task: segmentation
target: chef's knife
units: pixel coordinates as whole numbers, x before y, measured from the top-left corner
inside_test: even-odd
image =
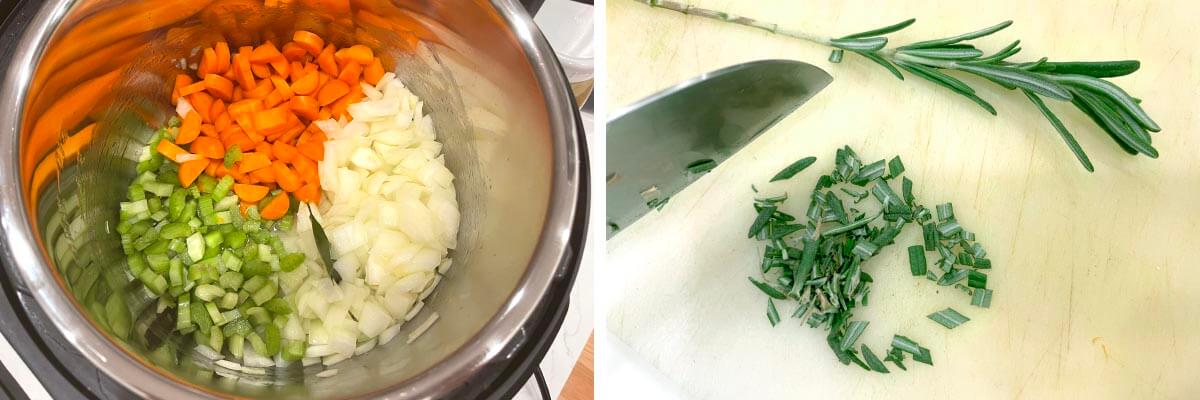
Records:
[[[785,60],[762,60],[731,66],[705,74],[660,92],[615,113],[607,124],[607,199],[608,237],[638,219],[658,203],[665,201],[700,176],[688,173],[687,165],[708,158],[719,164],[794,110],[830,83],[833,78],[820,68],[801,62]]]

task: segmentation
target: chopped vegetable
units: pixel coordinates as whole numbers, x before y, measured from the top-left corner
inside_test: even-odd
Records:
[[[928,318],[949,329],[952,329],[970,320],[968,318],[952,308],[946,308],[946,309],[936,312],[927,316]]]
[[[789,165],[776,174],[770,181],[773,182],[788,179],[812,165],[816,161],[816,157],[805,157]]]

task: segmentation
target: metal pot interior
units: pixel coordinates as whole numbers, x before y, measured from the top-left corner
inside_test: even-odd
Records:
[[[82,0],[46,3],[62,15],[32,72],[21,119],[20,160],[21,192],[32,224],[59,282],[34,289],[63,292],[92,323],[79,329],[97,329],[138,362],[133,370],[114,371],[97,361],[98,366],[123,383],[135,386],[164,377],[203,393],[238,396],[353,397],[401,393],[423,373],[456,352],[479,353],[467,358],[481,361],[505,339],[481,331],[491,319],[505,316],[501,307],[516,292],[536,249],[549,206],[553,171],[553,136],[547,102],[519,37],[531,33],[513,29],[490,2],[475,0],[338,1],[320,0],[153,0],[129,1]],[[462,217],[458,250],[452,251],[454,265],[415,323],[435,309],[442,317],[423,337],[405,345],[406,334],[419,324],[411,323],[393,342],[334,366],[340,373],[327,379],[314,377],[319,368],[281,370],[270,376],[224,377],[195,362],[191,349],[163,343],[144,287],[129,275],[116,231],[117,205],[134,176],[135,159],[152,134],[174,112],[168,97],[182,58],[196,63],[195,49],[225,38],[233,46],[250,45],[277,38],[287,40],[296,28],[316,32],[340,46],[359,43],[371,46],[426,105],[445,147],[446,162],[455,175]],[[107,319],[123,307],[134,319],[134,330],[124,339],[108,331]],[[87,335],[67,335],[81,352],[112,344],[88,342]],[[75,133],[94,123],[92,135]],[[88,96],[88,85],[101,87]]]

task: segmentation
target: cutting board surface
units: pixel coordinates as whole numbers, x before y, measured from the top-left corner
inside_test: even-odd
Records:
[[[829,64],[827,49],[750,29],[682,15],[625,0],[610,0],[607,7],[608,106],[611,111],[700,73],[741,62],[770,58],[800,59],[821,66],[836,78],[827,89],[728,161],[608,242],[607,266],[618,279],[607,319],[609,329],[697,398],[986,398],[1186,399],[1200,396],[1200,202],[1200,69],[1197,65],[1200,3],[1183,1],[1096,1],[914,2],[757,0],[753,1],[698,0],[694,4],[817,32],[844,35],[917,16],[917,24],[891,37],[896,44],[962,33],[1012,18],[1014,26],[980,42],[986,53],[1021,38],[1020,62],[1047,55],[1058,60],[1140,59],[1142,70],[1118,80],[1164,128],[1154,139],[1160,159],[1126,156],[1102,131],[1069,105],[1052,104],[1095,163],[1096,173],[1084,172],[1046,120],[1021,95],[966,77],[1000,112],[996,117],[942,88],[912,77],[902,82],[869,61],[848,53],[841,64]],[[836,147],[849,144],[867,161],[901,155],[920,202],[929,206],[952,200],[959,219],[988,249],[994,265],[988,285],[996,291],[990,310],[972,307],[964,293],[909,276],[905,247],[919,241],[919,229],[909,229],[864,268],[876,278],[869,305],[855,315],[872,322],[860,341],[884,350],[894,333],[906,335],[932,350],[935,366],[909,363],[909,370],[882,375],[840,365],[824,342],[824,334],[790,318],[772,329],[765,316],[766,297],[745,280],[756,273],[762,246],[744,235],[753,218],[751,183],[767,194],[788,192],[795,198],[784,209],[800,216],[816,177],[831,168]],[[812,155],[819,161],[792,181],[766,184],[775,172],[798,158]],[[972,318],[964,325],[949,331],[924,316],[950,305]]]

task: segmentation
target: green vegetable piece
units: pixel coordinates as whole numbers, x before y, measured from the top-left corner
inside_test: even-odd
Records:
[[[969,270],[967,277],[967,286],[973,288],[986,288],[987,280],[987,275],[973,270]]]
[[[232,168],[236,162],[240,161],[242,157],[243,153],[242,153],[239,145],[233,144],[227,151],[224,157],[224,164],[226,168]]]
[[[266,302],[263,306],[269,311],[274,314],[279,315],[285,315],[289,314],[293,311],[291,307],[287,302],[287,301],[281,298],[275,298]]]
[[[927,315],[928,318],[949,329],[953,329],[969,320],[970,319],[955,310],[951,308],[946,308],[946,309]]]
[[[265,356],[273,356],[280,353],[282,341],[280,329],[275,324],[268,324],[264,327],[262,336],[266,350]]]
[[[297,340],[286,340],[283,345],[282,356],[283,359],[289,361],[298,361],[304,358],[304,356],[306,349],[306,342]]]
[[[861,348],[864,359],[870,370],[881,373],[889,373],[889,371],[880,359],[870,350],[866,344],[862,344]]]
[[[232,176],[226,175],[220,179],[214,187],[211,194],[210,203],[214,199],[224,199],[229,193],[234,183],[234,180]]]
[[[701,160],[693,161],[686,166],[687,172],[694,174],[702,174],[712,170],[718,165],[714,160],[710,159],[703,159]]]
[[[767,315],[768,319],[772,326],[776,326],[780,321],[780,317],[778,312],[772,300],[773,299],[768,298],[768,308]]]
[[[253,328],[249,320],[243,317],[238,318],[233,320],[226,324],[222,328],[222,332],[226,337],[239,336],[245,336],[252,332]]]
[[[192,322],[196,325],[201,333],[208,335],[213,323],[211,318],[208,313],[203,304],[199,302],[191,302],[189,306]]]
[[[750,277],[749,281],[770,297],[781,300],[786,299],[786,295],[782,292],[768,284],[762,282]]]
[[[253,292],[252,299],[256,305],[262,305],[273,298],[278,292],[278,288],[276,284],[272,282],[268,282],[261,288]]]
[[[927,263],[924,249],[919,245],[909,246],[908,251],[911,275],[916,276],[922,276],[926,274],[927,267]]]
[[[290,272],[294,270],[304,262],[305,258],[305,253],[290,253],[280,258],[279,262],[280,264],[280,270],[283,272]]]
[[[840,342],[840,349],[844,351],[852,349],[860,336],[865,330],[870,323],[867,321],[851,321],[846,326],[846,332],[844,333]]]
[[[992,290],[988,289],[976,289],[973,294],[971,304],[978,307],[983,308],[989,308],[990,306],[992,295]]]
[[[786,167],[776,174],[769,182],[773,182],[790,178],[813,164],[816,160],[816,158],[810,156],[796,161]]]

